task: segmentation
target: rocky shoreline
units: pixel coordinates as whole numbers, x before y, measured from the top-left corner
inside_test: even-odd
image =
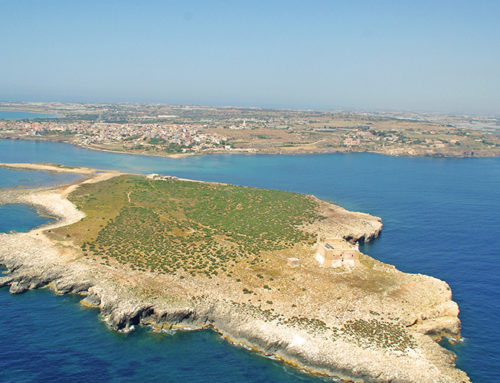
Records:
[[[233,343],[240,344],[311,372],[338,377],[347,381],[380,382],[469,382],[468,376],[454,367],[454,355],[435,342],[434,338],[446,333],[459,336],[458,306],[451,299],[451,290],[446,283],[432,277],[406,274],[361,254],[363,262],[370,265],[369,273],[364,269],[358,273],[345,274],[313,269],[316,265],[304,259],[299,267],[286,272],[297,277],[294,284],[309,287],[290,294],[273,295],[274,309],[264,308],[235,293],[234,284],[228,280],[179,279],[175,276],[133,271],[117,265],[104,265],[88,260],[70,240],[56,242],[45,234],[52,229],[79,221],[85,216],[66,197],[77,185],[67,187],[27,190],[5,190],[0,192],[0,203],[26,203],[57,217],[56,222],[26,233],[0,234],[0,262],[9,272],[0,279],[0,286],[9,286],[10,293],[17,294],[30,289],[48,287],[58,294],[82,294],[82,305],[99,309],[102,317],[111,328],[118,331],[129,331],[138,325],[148,325],[159,331],[212,328]],[[379,219],[362,213],[353,213],[326,203],[324,207],[340,222],[335,228],[323,228],[349,241],[370,240],[378,236],[382,226]],[[320,284],[331,279],[345,282],[345,287],[338,287],[333,300],[330,286]],[[390,339],[373,338],[370,332],[381,327]],[[117,173],[102,173],[84,182],[97,182]],[[291,299],[295,300],[294,308],[284,305]],[[370,281],[370,275],[381,274],[379,279]],[[359,288],[360,281],[371,283]],[[376,284],[386,283],[383,290]],[[315,287],[311,281],[319,281]]]

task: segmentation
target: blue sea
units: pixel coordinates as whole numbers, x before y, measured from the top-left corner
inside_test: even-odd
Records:
[[[81,178],[80,175],[69,173],[58,173],[39,171],[34,171],[28,170],[22,171],[18,171],[7,168],[0,168],[0,188],[5,187],[10,187],[14,186],[23,188],[32,187],[57,185],[60,184],[73,182]],[[0,158],[2,158],[2,154],[0,152]]]
[[[41,216],[31,207],[23,204],[8,204],[6,205],[0,205],[0,233],[7,233],[11,231],[20,232],[24,232],[28,231],[34,227],[40,226],[51,221],[50,218]]]
[[[198,179],[309,193],[351,209],[381,216],[385,225],[381,237],[362,249],[369,255],[407,272],[428,274],[448,282],[460,307],[464,342],[451,348],[457,355],[457,366],[466,371],[474,382],[500,382],[500,358],[497,351],[500,334],[497,324],[500,312],[500,159],[450,159],[391,157],[373,154],[339,154],[284,156],[266,155],[220,155],[175,159],[97,152],[59,143],[0,140],[0,162],[51,162],[141,173],[160,173]],[[180,333],[173,336],[152,334],[144,328],[127,335],[111,333],[98,318],[97,312],[78,306],[78,297],[59,297],[47,291],[33,291],[21,296],[11,296],[5,288],[0,293],[0,381],[78,381],[249,382],[317,382],[321,380],[227,343],[211,332]],[[12,171],[8,177],[0,179],[3,186],[16,185],[24,172]],[[31,213],[25,213],[26,225],[37,225]]]
[[[6,111],[2,110],[1,112],[0,110],[0,120],[20,120],[35,119],[52,118],[56,118],[59,116],[55,114],[37,113],[33,112],[17,111],[18,110],[10,111]]]

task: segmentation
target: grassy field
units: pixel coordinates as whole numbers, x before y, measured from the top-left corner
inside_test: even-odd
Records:
[[[142,176],[126,175],[99,183],[82,185],[68,197],[87,215],[83,220],[73,225],[55,230],[54,236],[73,240],[82,250],[85,256],[100,258],[101,262],[108,263],[111,259],[128,264],[134,269],[164,273],[178,273],[203,274],[210,278],[221,273],[231,276],[232,268],[236,263],[246,262],[251,265],[263,264],[262,252],[281,250],[291,247],[298,243],[314,243],[313,236],[301,230],[300,225],[313,222],[317,217],[317,202],[307,196],[293,193],[236,186],[174,180],[150,180]]]

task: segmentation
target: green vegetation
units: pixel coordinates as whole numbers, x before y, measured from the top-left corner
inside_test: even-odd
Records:
[[[361,346],[369,346],[373,344],[384,348],[388,348],[403,352],[410,348],[415,348],[416,344],[413,338],[405,330],[402,326],[384,322],[373,319],[369,321],[360,319],[348,321],[344,326],[342,331],[354,337]]]
[[[160,137],[152,137],[154,138],[150,138],[148,142],[152,145],[162,145],[166,143],[166,140]]]
[[[83,184],[68,198],[88,215],[80,222],[57,230],[55,235],[70,236],[81,248],[84,255],[100,258],[101,262],[108,264],[110,259],[128,264],[135,269],[166,273],[175,273],[182,270],[192,275],[203,274],[210,278],[222,272],[230,275],[231,267],[238,263],[246,262],[250,265],[264,264],[263,251],[271,252],[289,248],[300,242],[314,242],[313,236],[301,230],[299,225],[315,221],[317,203],[307,196],[294,193],[235,186],[175,180],[150,180],[140,176],[121,176],[95,184]]]
[[[135,147],[136,149],[140,149],[148,151],[152,150],[153,151],[159,151],[157,150],[163,151],[167,153],[181,153],[185,149],[191,149],[191,145],[183,145],[176,143],[172,142],[168,142],[164,139],[160,137],[154,137],[150,139],[149,138],[148,143],[153,146],[148,146],[140,145],[140,148]]]
[[[182,152],[183,149],[190,149],[190,146],[180,145],[179,144],[170,142],[168,145],[163,147],[163,150],[168,153],[178,153]]]

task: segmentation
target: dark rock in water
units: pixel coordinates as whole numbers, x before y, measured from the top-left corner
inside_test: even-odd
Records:
[[[153,313],[153,308],[148,305],[137,307],[131,311],[122,311],[118,309],[112,312],[110,319],[110,323],[112,327],[118,330],[127,329],[133,325],[137,325],[141,323],[141,319],[147,317]]]
[[[21,282],[14,281],[10,286],[9,292],[12,294],[19,294],[23,293],[28,290],[29,290],[29,286]]]

